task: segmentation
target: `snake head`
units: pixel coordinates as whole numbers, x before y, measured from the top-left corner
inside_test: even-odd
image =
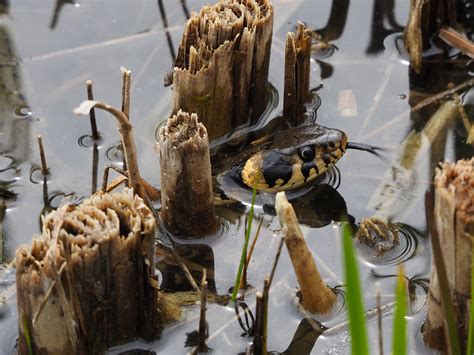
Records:
[[[316,126],[302,126],[274,134],[262,146],[260,150],[248,157],[242,165],[241,178],[242,182],[249,187],[268,192],[274,192],[288,190],[300,187],[326,172],[332,166],[342,157],[345,152],[347,144],[347,135],[342,131],[314,125]]]

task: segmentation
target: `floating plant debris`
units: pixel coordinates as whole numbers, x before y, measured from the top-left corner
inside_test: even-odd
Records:
[[[354,237],[361,243],[374,248],[379,256],[383,255],[388,251],[392,249],[400,243],[399,236],[398,227],[392,223],[378,217],[374,216],[362,220]]]

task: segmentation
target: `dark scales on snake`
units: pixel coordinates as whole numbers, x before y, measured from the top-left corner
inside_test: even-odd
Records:
[[[323,174],[343,156],[348,146],[347,137],[345,133],[339,130],[313,124],[283,130],[256,140],[237,154],[224,154],[224,156],[215,155],[213,161],[214,182],[217,187],[222,177],[229,177],[236,182],[250,189],[255,188],[259,191],[274,193],[280,191],[295,189],[303,186]]]

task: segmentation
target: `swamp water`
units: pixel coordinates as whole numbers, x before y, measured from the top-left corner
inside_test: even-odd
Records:
[[[376,308],[376,282],[382,293],[384,347],[387,354],[391,349],[392,315],[397,266],[402,261],[411,286],[408,320],[409,353],[433,353],[423,345],[420,329],[426,315],[425,303],[430,265],[429,235],[425,223],[424,194],[430,189],[434,168],[439,160],[473,156],[473,148],[465,143],[467,134],[461,119],[451,123],[445,134],[438,135],[433,145],[424,135],[420,137],[418,149],[405,154],[402,143],[412,130],[421,131],[434,111],[432,107],[410,114],[410,105],[446,89],[449,82],[458,84],[474,77],[474,63],[453,53],[451,64],[439,58],[434,48],[423,75],[412,77],[399,35],[408,15],[408,1],[342,0],[319,2],[308,0],[274,0],[275,14],[273,45],[269,80],[278,93],[270,102],[266,123],[282,112],[282,101],[285,35],[301,20],[337,47],[335,51],[313,53],[310,87],[316,88],[321,102],[316,119],[319,124],[344,130],[350,140],[386,148],[383,160],[366,152],[348,151],[325,182],[294,200],[305,236],[323,276],[328,284],[341,290],[343,281],[341,241],[337,216],[346,211],[358,223],[365,217],[380,214],[399,224],[401,244],[381,257],[357,243],[371,349],[378,351]],[[95,148],[90,138],[89,119],[75,116],[72,111],[86,96],[85,80],[93,79],[95,98],[119,107],[121,82],[120,65],[132,69],[132,102],[131,115],[143,178],[159,187],[159,160],[155,145],[155,130],[169,115],[172,89],[163,87],[163,78],[170,67],[189,11],[198,9],[208,1],[147,0],[127,1],[43,1],[40,7],[36,1],[24,0],[0,4],[0,83],[0,185],[6,212],[2,222],[5,261],[11,261],[18,245],[31,242],[32,234],[40,234],[40,215],[65,202],[78,203],[91,194],[93,184],[100,186],[103,168],[108,164],[123,164],[115,120],[103,111],[96,114],[102,139]],[[297,284],[288,255],[284,249],[270,292],[268,349],[288,354],[342,354],[351,352],[343,292],[338,292],[338,303],[331,314],[322,317],[301,313],[294,304]],[[221,231],[182,252],[214,270],[210,285],[218,294],[226,294],[234,282],[243,242],[246,208],[220,207],[218,212],[224,222]],[[261,290],[264,275],[269,273],[280,238],[279,225],[270,208],[272,196],[262,195],[256,207],[257,222],[263,218],[262,230],[249,267],[248,283]],[[252,339],[245,336],[232,308],[209,304],[207,315],[209,330],[208,346],[217,354],[244,352]],[[151,344],[137,343],[111,349],[112,353],[141,348],[169,354],[186,353],[187,334],[198,328],[199,306],[187,308],[185,320],[164,330],[161,340]],[[14,353],[17,330],[14,271],[0,269],[0,294],[6,296],[6,302],[0,305],[0,354]],[[49,169],[48,191],[44,191],[36,141],[38,133],[43,136]],[[163,284],[172,289],[180,288],[178,281],[167,267],[162,269]],[[472,114],[473,89],[459,92],[466,110]],[[321,335],[313,331],[311,317],[330,329]],[[254,313],[255,295],[250,291],[244,300]],[[238,192],[248,209],[251,192]],[[94,182],[93,161],[97,161],[98,181]],[[304,339],[291,345],[293,338]]]

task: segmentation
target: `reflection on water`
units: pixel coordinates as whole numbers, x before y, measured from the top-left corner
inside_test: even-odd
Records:
[[[410,290],[410,334],[417,334],[419,321],[425,309],[430,254],[421,195],[428,188],[438,160],[473,156],[473,146],[465,144],[468,137],[464,121],[450,121],[431,139],[426,139],[431,117],[446,100],[459,98],[471,122],[474,111],[474,92],[471,85],[434,101],[420,109],[416,106],[450,87],[458,85],[473,77],[473,61],[459,53],[443,54],[434,44],[424,59],[424,67],[419,75],[408,67],[402,50],[397,49],[408,6],[407,1],[377,0],[315,2],[311,0],[274,0],[276,14],[270,79],[265,98],[260,98],[262,112],[250,126],[242,127],[213,145],[213,162],[223,163],[254,140],[271,133],[288,129],[289,124],[282,119],[283,58],[285,33],[295,28],[298,19],[313,27],[317,42],[313,53],[311,86],[316,88],[307,107],[306,122],[342,129],[353,140],[386,148],[390,164],[365,153],[347,152],[334,168],[311,186],[289,194],[323,276],[329,286],[342,284],[341,253],[337,222],[346,217],[354,226],[365,217],[379,214],[396,222],[400,237],[400,244],[382,256],[375,256],[373,251],[358,246],[366,307],[373,310],[375,302],[374,281],[379,279],[387,308],[391,307],[398,263],[404,263]],[[49,0],[43,7],[36,7],[0,0],[0,161],[0,198],[7,206],[3,223],[5,254],[11,260],[18,245],[30,241],[32,233],[39,233],[38,216],[62,203],[77,203],[95,187],[105,164],[111,162],[121,166],[123,158],[115,123],[98,115],[98,123],[103,135],[101,142],[90,141],[88,122],[72,116],[71,111],[84,97],[84,80],[94,78],[96,97],[109,102],[118,102],[116,73],[121,65],[130,66],[137,75],[132,94],[131,120],[135,127],[143,175],[155,186],[159,186],[159,171],[154,132],[169,113],[171,89],[163,87],[162,79],[174,58],[184,22],[191,12],[208,2],[201,0],[161,1],[153,2],[138,0],[132,6],[121,0],[116,4],[104,1],[83,2],[76,12],[65,11],[75,0]],[[325,350],[346,351],[347,332],[332,325],[345,322],[344,295],[339,296],[339,307],[327,317],[303,315],[292,302],[298,286],[287,255],[283,252],[270,294],[268,347],[289,354],[321,353]],[[224,295],[233,284],[241,249],[251,192],[224,181],[220,186],[224,192],[243,203],[217,208],[225,223],[220,234],[193,244],[178,244],[178,251],[196,280],[200,281],[203,267],[207,270],[210,291]],[[240,337],[243,331],[249,333],[255,311],[254,293],[248,293],[240,310],[241,325],[234,310],[208,304],[209,345],[217,353],[244,351],[249,339]],[[262,229],[249,265],[248,280],[260,290],[273,258],[280,233],[274,215],[272,194],[260,194],[256,210],[258,220],[263,219]],[[138,348],[167,353],[182,353],[187,334],[196,330],[198,307],[189,307],[189,319],[166,330],[162,339],[152,344],[131,345],[124,353],[143,353]],[[0,305],[0,353],[10,353],[16,336],[15,302],[11,276],[0,271],[0,296],[9,287],[7,305]],[[171,254],[158,254],[162,288],[170,291],[189,290],[191,286]],[[48,144],[47,154],[52,174],[45,185],[30,138],[43,133]],[[357,108],[352,115],[341,117],[338,97],[348,89]],[[467,18],[472,9],[465,0],[459,0],[458,17]],[[417,353],[430,353],[424,347],[416,345]],[[373,331],[376,323],[373,316],[367,321]],[[323,334],[326,326],[336,330],[330,335]],[[111,12],[110,18],[104,18],[104,8]],[[388,313],[384,321],[392,321]],[[386,353],[391,345],[387,339]]]
[[[74,0],[56,0],[56,4],[55,4],[51,21],[50,25],[50,29],[53,30],[55,29],[58,23],[61,10],[63,9],[63,6],[68,5],[74,5],[79,4]]]
[[[354,224],[354,218],[348,214],[345,200],[334,187],[326,183],[322,183],[316,185],[312,190],[301,196],[290,200],[293,206],[299,222],[313,228],[320,228],[326,226],[335,221],[348,221]],[[275,210],[273,205],[264,205],[264,211],[275,216]]]
[[[386,37],[394,33],[403,31],[403,27],[395,19],[395,0],[375,0],[374,3],[373,10],[371,34],[370,42],[365,53],[373,55],[381,53],[384,49],[384,41]],[[389,28],[385,28],[387,24]]]
[[[202,278],[203,273],[203,269],[206,269],[208,288],[211,293],[216,293],[216,288],[214,274],[214,255],[213,250],[210,246],[203,244],[182,244],[174,243],[176,250],[180,257],[191,273],[192,276],[198,284]],[[163,290],[168,292],[179,291],[192,291],[194,290],[180,267],[172,256],[168,254],[168,257],[163,258],[157,265],[161,273],[162,280],[160,286]]]
[[[281,354],[288,355],[309,354],[311,351],[317,339],[326,329],[326,327],[317,321],[311,318],[306,317],[300,322],[291,342],[288,348]]]

